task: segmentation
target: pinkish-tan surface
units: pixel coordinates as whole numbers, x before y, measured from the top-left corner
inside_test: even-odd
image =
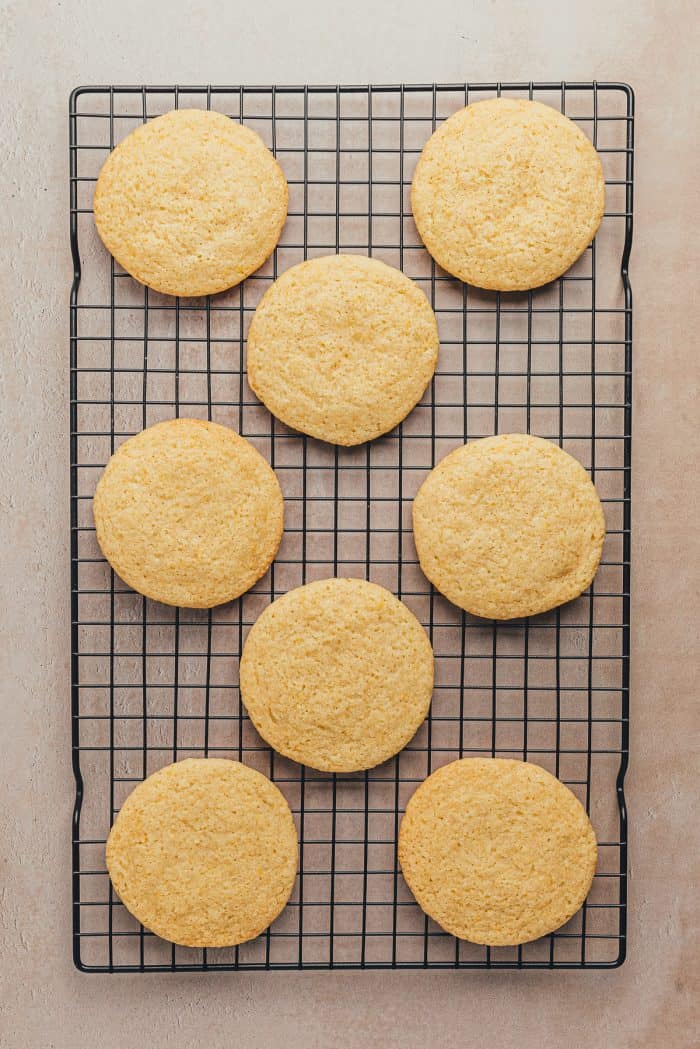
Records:
[[[698,664],[698,365],[696,145],[698,120],[697,5],[689,0],[618,4],[451,0],[280,4],[164,4],[164,0],[49,4],[3,0],[0,6],[0,58],[3,70],[2,140],[6,188],[0,223],[5,259],[0,275],[3,307],[1,483],[4,537],[0,553],[3,587],[0,878],[0,1045],[9,1049],[129,1049],[133,1047],[287,1049],[451,1049],[487,1045],[502,1049],[688,1049],[697,1043],[698,1005],[697,692]],[[70,960],[70,823],[73,788],[69,757],[68,348],[67,97],[78,83],[450,82],[500,79],[626,79],[637,92],[636,213],[632,273],[635,303],[632,759],[626,787],[631,817],[629,960],[619,971],[556,973],[303,973],[93,977],[77,974]]]

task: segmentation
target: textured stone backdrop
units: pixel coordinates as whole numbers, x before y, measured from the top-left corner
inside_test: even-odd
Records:
[[[455,1049],[475,1045],[585,1049],[685,1049],[693,1044],[693,992],[697,993],[697,798],[691,754],[697,754],[698,492],[697,242],[692,212],[698,115],[697,6],[690,0],[579,3],[454,0],[359,0],[343,6],[327,2],[201,3],[12,0],[0,3],[1,135],[5,196],[0,214],[2,321],[0,457],[3,542],[0,547],[2,590],[0,844],[0,1044],[11,1049],[130,1049],[137,1046],[337,1049]],[[354,973],[101,977],[78,975],[70,961],[70,821],[73,793],[69,748],[68,297],[71,269],[68,241],[67,108],[69,89],[80,83],[442,82],[499,79],[627,79],[637,91],[636,222],[631,272],[635,299],[632,758],[626,786],[631,818],[631,882],[628,962],[619,971],[590,973]]]

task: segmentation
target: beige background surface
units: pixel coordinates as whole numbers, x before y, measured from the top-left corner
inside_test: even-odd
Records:
[[[692,766],[697,754],[698,509],[697,218],[697,6],[692,0],[577,3],[449,0],[334,3],[172,3],[138,0],[47,3],[25,0],[1,3],[0,56],[4,78],[1,113],[5,197],[0,215],[2,246],[2,413],[0,461],[4,537],[0,550],[3,589],[0,927],[2,958],[0,1044],[8,1049],[225,1046],[319,1048],[460,1046],[678,1049],[695,1044],[697,973],[697,773]],[[69,763],[68,344],[67,98],[76,83],[451,81],[561,79],[627,79],[637,91],[636,222],[632,269],[635,304],[635,348],[632,760],[627,782],[632,831],[629,960],[621,970],[597,973],[356,973],[117,977],[80,976],[70,964],[69,841],[73,786]]]

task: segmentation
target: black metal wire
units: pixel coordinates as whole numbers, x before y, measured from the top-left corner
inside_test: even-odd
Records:
[[[74,271],[70,315],[72,747],[76,792],[73,826],[73,956],[78,969],[97,972],[328,968],[611,968],[626,957],[627,837],[624,779],[628,757],[630,564],[632,300],[628,273],[633,207],[633,94],[625,84],[580,82],[320,87],[82,87],[70,99],[70,229]],[[239,700],[238,660],[248,629],[267,602],[296,585],[334,573],[364,576],[389,587],[411,606],[430,632],[436,655],[436,688],[430,716],[411,744],[390,763],[357,775],[322,775],[274,755],[256,734]],[[402,880],[395,851],[398,829],[407,798],[430,770],[460,755],[509,755],[538,761],[568,783],[588,807],[602,841],[594,886],[583,911],[559,932],[521,948],[483,948],[452,939],[421,913]],[[415,159],[434,126],[460,106],[498,93],[539,99],[579,121],[602,154],[609,201],[599,237],[571,272],[551,286],[521,295],[484,293],[461,284],[437,269],[420,244],[406,201]],[[300,870],[292,901],[265,935],[236,949],[199,951],[171,946],[139,927],[114,896],[104,866],[104,844],[112,820],[132,785],[174,758],[209,754],[234,756],[269,774],[288,798],[300,833]],[[361,449],[332,448],[288,430],[261,408],[245,382],[245,335],[259,296],[278,274],[299,260],[334,251],[357,251],[382,258],[419,280],[435,308],[441,332],[441,359],[435,379],[419,407],[393,433]],[[609,533],[600,572],[591,591],[570,605],[531,620],[495,624],[458,611],[433,590],[419,571],[410,526],[410,506],[418,484],[436,461],[465,440],[509,430],[533,431],[566,447],[592,471],[605,505]],[[94,485],[110,453],[125,437],[162,418],[187,414],[231,424],[268,456],[283,486],[287,511],[285,538],[272,571],[244,598],[211,611],[167,609],[133,593],[108,569],[96,545],[90,507]],[[170,108],[189,105],[219,110],[254,127],[278,156],[290,183],[289,221],[273,260],[237,290],[204,300],[172,300],[137,285],[103,252],[91,221],[93,182],[110,148],[138,124]]]

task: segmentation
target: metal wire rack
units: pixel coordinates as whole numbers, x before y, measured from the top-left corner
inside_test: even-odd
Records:
[[[631,292],[627,270],[632,238],[633,94],[618,83],[495,83],[358,87],[81,87],[70,99],[70,233],[75,272],[70,311],[72,674],[72,739],[76,792],[73,840],[74,964],[86,971],[354,968],[599,968],[619,966],[625,958],[627,838],[623,785],[628,749],[631,366]],[[428,627],[436,655],[436,687],[430,716],[411,744],[395,759],[361,775],[326,775],[298,766],[273,752],[259,739],[239,701],[238,660],[248,628],[270,600],[305,581],[338,574],[370,578],[397,593]],[[428,772],[460,755],[519,756],[540,763],[571,786],[588,808],[600,842],[598,873],[584,909],[556,934],[518,948],[486,948],[454,940],[421,913],[402,880],[396,857],[397,828],[408,797]],[[439,122],[468,102],[497,95],[538,99],[568,113],[592,139],[601,156],[607,184],[606,214],[594,244],[562,279],[528,294],[491,294],[463,285],[437,268],[423,248],[412,221],[408,192],[417,155]],[[104,843],[115,814],[135,783],[173,759],[213,754],[235,757],[272,776],[293,807],[300,840],[300,869],[292,901],[267,933],[238,949],[202,951],[171,946],[143,930],[115,898],[104,867]],[[427,291],[438,318],[442,349],[436,378],[418,407],[395,432],[358,449],[334,448],[286,429],[257,402],[245,379],[245,343],[248,324],[260,296],[281,271],[305,258],[338,251],[368,253],[402,269]],[[528,431],[556,441],[590,468],[605,506],[608,531],[601,568],[589,593],[550,614],[498,625],[460,612],[432,589],[418,567],[410,522],[411,499],[431,466],[463,441],[501,431]],[[107,458],[125,437],[159,420],[179,415],[207,418],[231,425],[255,444],[275,468],[285,496],[286,530],[278,558],[258,586],[234,603],[207,611],[169,609],[129,591],[105,564],[95,540],[90,497]],[[253,127],[276,153],[290,184],[290,215],[274,257],[242,286],[202,300],[174,300],[139,286],[109,258],[97,239],[91,212],[95,178],[109,150],[138,124],[178,105],[217,109]]]

